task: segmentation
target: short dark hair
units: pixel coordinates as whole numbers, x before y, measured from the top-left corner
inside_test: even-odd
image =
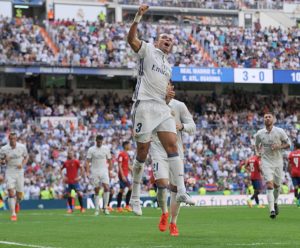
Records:
[[[125,146],[129,144],[131,142],[127,141],[125,141],[122,143],[122,147],[125,148]]]
[[[101,135],[97,135],[96,138],[96,140],[103,140],[103,136]]]
[[[273,116],[274,116],[274,113],[271,111],[268,111],[264,112],[264,115],[269,114]]]
[[[9,133],[9,138],[12,136],[17,136],[17,133],[13,131]]]
[[[296,142],[295,141],[294,145],[296,149],[300,149],[300,143]]]

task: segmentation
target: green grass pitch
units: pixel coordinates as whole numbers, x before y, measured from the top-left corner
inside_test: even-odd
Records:
[[[27,247],[43,248],[47,247],[62,248],[132,248],[138,247],[147,248],[203,247],[207,248],[214,247],[222,248],[257,247],[262,248],[266,247],[291,248],[299,247],[300,241],[300,235],[298,235],[299,221],[299,209],[295,206],[280,206],[280,213],[277,219],[270,220],[267,208],[263,209],[243,207],[187,207],[181,209],[178,224],[180,237],[171,237],[167,231],[163,233],[159,231],[157,227],[160,215],[160,210],[150,208],[144,209],[143,216],[139,217],[135,216],[131,213],[113,213],[109,216],[100,215],[96,217],[91,209],[81,215],[78,211],[69,216],[64,210],[51,210],[21,211],[18,217],[18,222],[12,223],[9,219],[9,212],[0,212],[0,248]]]

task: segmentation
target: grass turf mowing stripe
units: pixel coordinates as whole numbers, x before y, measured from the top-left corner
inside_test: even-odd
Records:
[[[59,248],[57,247],[41,246],[38,245],[26,244],[13,242],[5,241],[0,241],[0,244],[2,244],[14,246],[30,247],[35,248]]]

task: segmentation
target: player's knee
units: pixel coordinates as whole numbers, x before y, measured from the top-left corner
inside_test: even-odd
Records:
[[[168,143],[170,144],[166,145],[165,149],[168,155],[170,154],[174,154],[178,153],[178,148],[175,142],[174,144],[170,143]]]
[[[138,143],[137,150],[137,160],[141,162],[145,161],[147,157],[149,149],[149,143]]]
[[[171,184],[169,186],[170,191],[176,193],[177,193],[177,187],[175,185]]]
[[[157,186],[157,187],[162,188],[167,188],[168,186],[168,180],[166,179],[159,179],[155,181],[155,182]]]
[[[107,185],[103,185],[104,191],[105,192],[109,192],[110,190],[109,191],[109,186]]]
[[[266,187],[267,185],[267,189],[271,190],[274,189],[274,186],[272,182],[267,182]]]
[[[12,192],[9,192],[8,195],[9,198],[14,198],[15,196],[16,195]]]

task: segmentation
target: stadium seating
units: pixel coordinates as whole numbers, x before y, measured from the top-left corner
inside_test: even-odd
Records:
[[[38,64],[64,66],[131,68],[136,68],[135,54],[130,50],[126,41],[126,37],[130,24],[119,24],[81,22],[77,23],[70,20],[60,20],[50,23],[47,30],[53,42],[45,42],[45,30],[34,24],[32,19],[9,20],[2,17],[0,21],[1,40],[0,45],[0,64]],[[171,64],[177,66],[223,67],[263,68],[294,69],[300,67],[299,56],[299,42],[300,32],[299,28],[292,28],[287,30],[271,27],[264,29],[258,27],[253,30],[245,29],[234,26],[230,27],[210,27],[198,25],[186,26],[171,25],[167,26],[145,23],[139,26],[139,31],[142,40],[153,42],[158,33],[167,32],[174,34],[175,40],[173,52],[169,58]],[[32,35],[26,35],[29,31]]]

